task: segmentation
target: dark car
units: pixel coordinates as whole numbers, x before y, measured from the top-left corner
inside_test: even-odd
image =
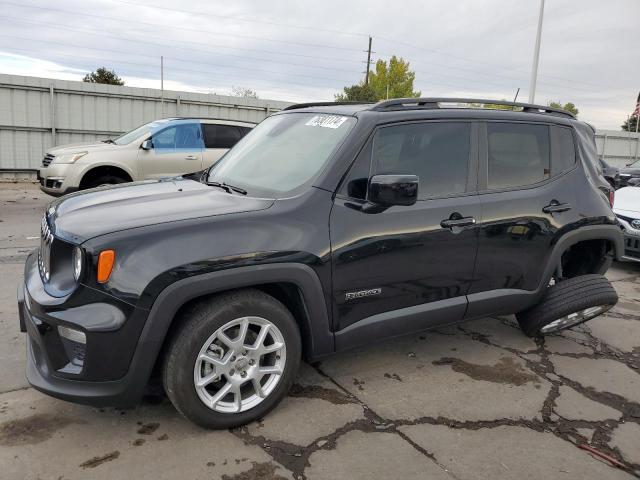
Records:
[[[449,99],[400,99],[360,105],[314,104],[292,106],[264,120],[199,179],[176,178],[103,187],[70,195],[51,203],[42,220],[42,243],[25,261],[25,282],[18,291],[21,330],[28,332],[27,377],[33,387],[58,398],[95,405],[133,405],[141,398],[153,373],[158,371],[168,396],[180,412],[199,425],[220,428],[240,425],[264,416],[289,391],[302,357],[313,361],[336,352],[383,339],[491,315],[515,314],[525,334],[536,337],[574,326],[607,311],[618,299],[603,273],[624,251],[623,237],[611,208],[613,190],[596,168],[597,155],[593,129],[564,111],[549,107],[493,101]],[[512,111],[477,108],[483,104],[509,105]]]
[[[602,175],[613,188],[616,189],[620,188],[620,179],[619,175],[620,169],[606,162],[603,158],[599,157],[598,161],[602,170]]]
[[[629,164],[624,168],[619,168],[619,188],[627,186],[637,185],[640,181],[640,160],[638,160]]]

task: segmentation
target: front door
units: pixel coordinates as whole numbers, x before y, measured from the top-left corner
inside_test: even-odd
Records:
[[[203,147],[204,147],[201,128],[199,123],[191,121],[177,123],[152,133],[151,139],[153,147],[149,150],[140,149],[138,157],[140,171],[145,179],[150,179],[181,175],[202,170]]]
[[[466,293],[471,284],[477,247],[478,231],[475,223],[480,220],[481,209],[476,196],[477,140],[476,126],[471,122],[440,122],[401,123],[379,128],[362,151],[337,194],[330,220],[332,259],[334,322],[338,350],[352,342],[360,325],[366,333],[362,338],[399,334],[457,321],[463,318],[466,307]],[[366,183],[373,174],[405,174],[419,176],[418,200],[414,205],[379,208],[366,201]]]

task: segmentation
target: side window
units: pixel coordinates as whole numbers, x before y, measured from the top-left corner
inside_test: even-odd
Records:
[[[376,134],[373,145],[372,162],[376,174],[402,174],[417,175],[419,179],[419,199],[465,192],[469,165],[471,124],[467,122],[431,122],[400,125],[380,128]]]
[[[522,186],[536,183],[549,178],[550,170],[549,127],[543,125],[488,122],[487,126],[488,142],[488,189],[495,189]]]
[[[199,124],[181,124],[172,126],[152,135],[154,149],[173,150],[202,149],[202,141]]]
[[[551,135],[551,175],[554,176],[562,173],[572,168],[576,162],[575,145],[571,129],[568,128],[553,126],[550,131]]]
[[[203,124],[205,139],[205,148],[225,148],[227,149],[233,147],[240,139],[243,135],[238,127],[231,125],[227,125],[207,124]]]
[[[243,137],[249,133],[252,129],[253,128],[247,127],[238,127],[241,133],[241,137]]]

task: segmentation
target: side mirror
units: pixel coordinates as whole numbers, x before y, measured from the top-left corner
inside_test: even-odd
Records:
[[[383,206],[391,206],[396,205],[409,206],[415,204],[417,200],[419,177],[414,175],[374,175],[369,182],[369,193],[368,198],[371,203],[377,204]]]
[[[153,144],[152,139],[148,139],[144,141],[143,141],[140,147],[141,149],[146,150],[150,150],[153,148]]]

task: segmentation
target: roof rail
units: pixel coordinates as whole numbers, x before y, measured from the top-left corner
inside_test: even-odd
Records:
[[[457,98],[398,98],[400,99],[385,100],[377,103],[370,109],[374,111],[390,111],[420,109],[459,108],[477,108],[482,109],[486,105],[496,105],[512,107],[511,111],[519,111],[529,113],[540,113],[566,116],[572,118],[576,118],[572,113],[562,109],[553,107],[500,100]],[[440,104],[455,104],[444,106]],[[464,107],[459,104],[465,104],[468,106]]]
[[[287,106],[282,111],[299,109],[311,107],[324,106],[360,105],[367,104],[373,104],[373,102],[352,102],[349,101],[345,102],[318,102],[302,103],[294,104]]]

